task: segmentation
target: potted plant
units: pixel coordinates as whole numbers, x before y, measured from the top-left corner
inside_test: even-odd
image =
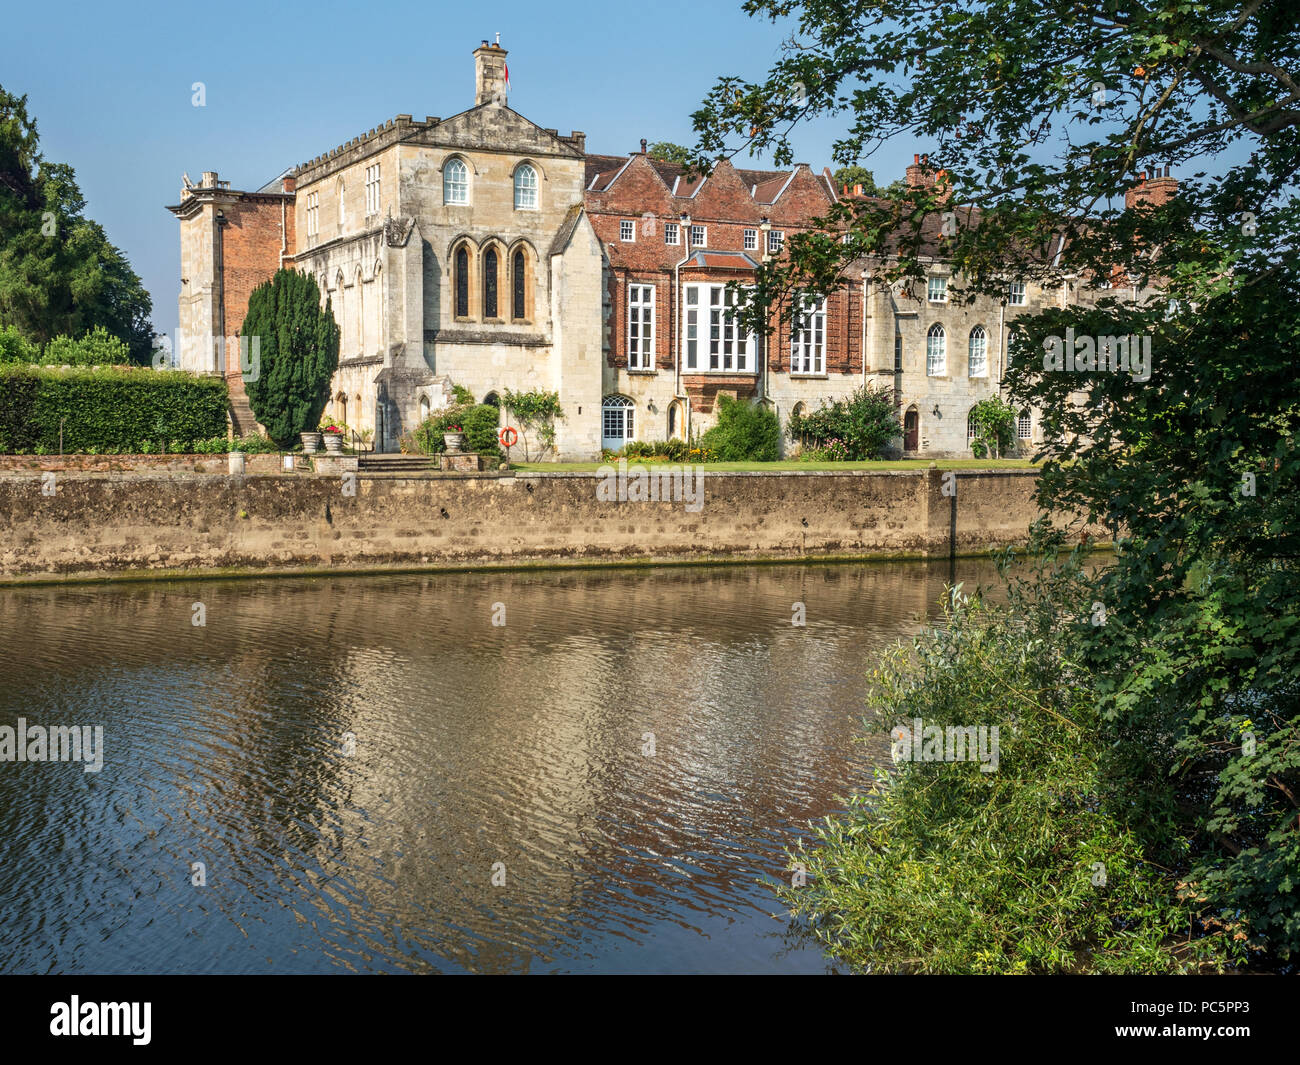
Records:
[[[343,445],[343,429],[332,423],[321,427],[321,432],[324,442],[326,453],[336,455],[341,454]]]
[[[464,440],[464,435],[462,426],[458,425],[451,425],[443,433],[444,444],[448,453],[460,453]]]

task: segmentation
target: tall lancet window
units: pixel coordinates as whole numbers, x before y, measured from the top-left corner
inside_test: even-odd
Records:
[[[483,318],[498,318],[498,258],[496,250],[491,248],[484,254],[484,267]]]
[[[462,318],[469,317],[469,263],[467,249],[462,245],[457,251],[455,258],[456,316]]]
[[[526,261],[523,249],[518,249],[513,256],[512,276],[513,290],[513,318],[522,319],[526,318],[526,306],[525,302],[526,290]]]

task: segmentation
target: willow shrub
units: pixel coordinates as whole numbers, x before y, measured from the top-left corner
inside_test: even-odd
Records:
[[[863,971],[946,973],[1165,972],[1225,962],[1232,945],[1226,933],[1200,930],[1192,940],[1193,918],[1169,875],[1147,861],[1138,838],[1111,815],[1100,763],[1106,743],[1088,676],[1072,658],[1074,617],[1064,617],[1051,603],[1068,601],[1074,576],[1066,566],[1044,580],[1036,592],[1014,588],[1011,607],[997,607],[953,588],[941,623],[888,655],[872,679],[878,713],[867,719],[870,733],[886,733],[900,724],[998,726],[999,752],[996,772],[982,772],[979,761],[899,761],[891,771],[878,770],[873,789],[850,800],[845,814],[827,819],[789,857],[806,868],[807,884],[779,889],[783,898],[834,958]]]

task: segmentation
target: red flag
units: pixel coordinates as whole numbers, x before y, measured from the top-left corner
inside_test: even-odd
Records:
[[[510,90],[510,78],[509,74],[508,63],[504,64],[505,78],[505,88],[508,93]]]

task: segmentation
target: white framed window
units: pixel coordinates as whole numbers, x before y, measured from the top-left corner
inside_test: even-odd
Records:
[[[968,347],[968,376],[972,378],[981,378],[987,376],[987,333],[983,326],[977,325],[970,331]]]
[[[655,289],[653,285],[631,284],[628,289],[628,368],[634,370],[652,370],[654,366],[655,324]]]
[[[900,333],[896,333],[894,340],[894,372],[901,372],[903,368],[903,338]]]
[[[1021,411],[1017,417],[1017,439],[1030,440],[1032,435],[1032,421],[1030,411]]]
[[[1018,306],[1026,304],[1026,284],[1022,281],[1009,283],[1008,298],[1009,304]]]
[[[928,279],[928,301],[932,303],[947,303],[947,287],[948,279],[945,277],[932,277]]]
[[[946,371],[946,336],[942,325],[936,323],[930,327],[927,336],[927,359],[926,364],[928,376],[943,376]]]
[[[690,246],[695,247],[702,247],[706,246],[707,240],[707,227],[702,225],[691,225],[689,234]]]
[[[825,333],[826,305],[824,298],[819,300],[807,299],[792,322],[791,365],[791,374],[823,374],[825,370]]]
[[[758,230],[746,227],[743,231],[743,246],[744,250],[756,250],[758,241]]]
[[[782,250],[784,242],[784,232],[779,230],[769,230],[767,236],[767,250],[769,254],[774,254],[778,253]]]
[[[665,245],[677,246],[680,242],[680,232],[679,223],[670,223],[664,224],[664,241]]]
[[[464,205],[469,203],[469,172],[467,164],[462,159],[454,158],[448,161],[443,171],[443,184],[444,204],[455,205]]]
[[[530,164],[524,163],[517,168],[514,175],[514,206],[516,210],[536,210],[538,206],[538,180],[536,171]]]
[[[974,441],[976,434],[976,425],[974,408],[968,413],[967,428],[967,436],[968,442]]]
[[[635,242],[635,222],[631,220],[622,220],[620,223],[620,240],[623,242]]]
[[[376,163],[366,168],[365,193],[367,217],[377,215],[380,211],[380,164]]]
[[[307,233],[309,237],[317,235],[319,231],[319,192],[312,192],[306,196],[306,221]]]
[[[633,439],[633,424],[634,406],[631,400],[621,395],[607,396],[602,402],[602,447],[611,450],[621,449],[629,440]]]
[[[736,316],[738,296],[724,285],[695,284],[686,286],[684,326],[685,368],[688,372],[755,373],[751,357],[755,338],[743,328]]]

